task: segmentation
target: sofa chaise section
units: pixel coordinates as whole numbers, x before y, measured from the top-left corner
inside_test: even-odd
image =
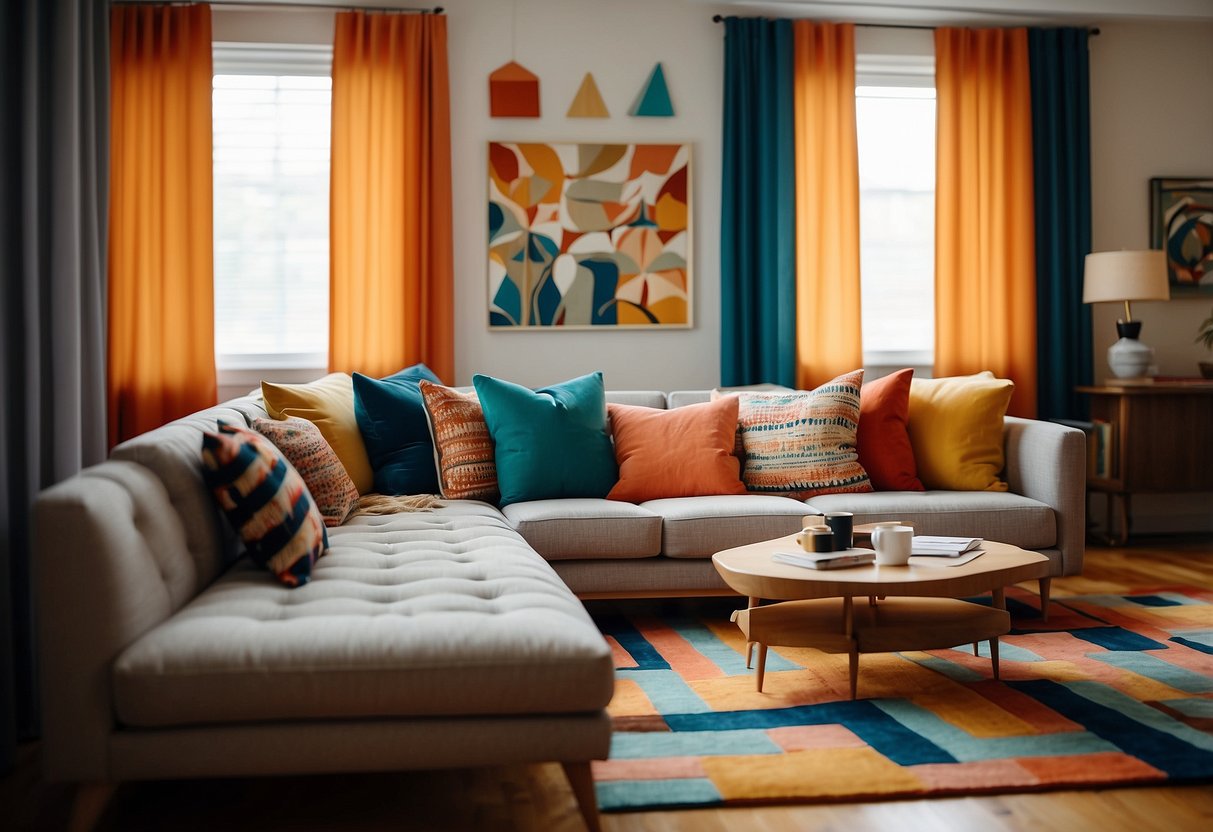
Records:
[[[238,559],[234,542],[218,520],[196,463],[201,434],[218,417],[242,422],[249,414],[229,406],[210,409],[131,441],[106,462],[43,492],[34,509],[40,590],[40,655],[44,696],[43,766],[49,779],[108,785],[126,779],[395,770],[553,761],[563,763],[589,823],[597,827],[588,761],[607,757],[611,728],[605,709],[614,689],[610,649],[577,599],[494,507],[455,501],[437,510],[355,518],[330,532],[331,550],[317,562],[311,583],[290,590]]]

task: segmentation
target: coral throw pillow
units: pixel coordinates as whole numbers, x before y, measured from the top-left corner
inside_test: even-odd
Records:
[[[420,380],[435,382],[439,380],[427,366],[418,363],[383,379],[375,379],[359,373],[353,373],[354,406],[355,416],[373,472],[374,488],[379,494],[393,495],[438,493],[438,480],[434,457],[434,449],[419,388]]]
[[[250,558],[257,564],[268,569],[285,585],[295,587],[309,582],[313,564],[328,548],[327,535],[323,521],[302,478],[269,439],[254,431],[219,421],[217,433],[203,433],[202,458],[204,478],[231,525],[244,542]]]
[[[736,396],[728,396],[712,402],[685,406],[670,410],[612,404],[608,406],[620,479],[607,495],[607,499],[634,502],[665,498],[747,493],[741,480],[739,459],[733,455],[739,403]]]
[[[326,526],[339,526],[358,502],[359,494],[345,468],[314,423],[297,417],[289,417],[283,421],[255,418],[253,428],[271,440],[301,475],[320,512]]]
[[[313,422],[336,453],[361,495],[373,490],[373,472],[355,415],[352,378],[346,373],[332,373],[316,381],[305,384],[277,384],[263,381],[261,387],[266,409],[271,417],[279,420],[294,416]]]
[[[618,475],[614,452],[607,428],[607,415],[602,373],[596,372],[548,387],[535,390],[484,375],[475,375],[473,381],[494,445],[494,455],[502,505],[531,500],[582,497],[605,497],[617,480]]]
[[[856,440],[863,369],[841,375],[809,392],[739,393],[739,422],[744,450],[742,479],[750,492],[787,494],[802,498],[819,494],[869,492],[872,488],[868,475],[858,461]]]
[[[977,375],[931,379],[914,379],[911,386],[909,406],[909,433],[920,478],[926,488],[965,491],[1007,491],[1009,486],[998,477],[1005,464],[1004,441],[1004,418],[1014,387],[1013,381],[997,378],[989,371]]]
[[[908,430],[909,399],[913,369],[904,369],[868,383],[861,388],[860,415],[857,432],[858,461],[867,473],[875,490],[923,491],[924,487],[917,475],[917,468]]]
[[[500,496],[498,488],[493,444],[476,392],[464,393],[424,380],[419,383],[434,446],[441,495],[448,499],[473,499],[496,503]]]

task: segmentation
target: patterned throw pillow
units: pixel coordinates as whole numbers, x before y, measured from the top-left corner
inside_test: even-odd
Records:
[[[745,452],[742,479],[750,492],[787,494],[801,499],[818,494],[869,492],[872,488],[868,476],[858,461],[856,441],[863,370],[857,370],[838,377],[809,392],[739,393],[740,402],[738,418]]]
[[[316,425],[309,421],[298,417],[289,417],[285,420],[255,419],[253,425],[254,429],[271,440],[301,475],[321,514],[326,526],[340,526],[357,502],[359,494],[343,465]]]
[[[232,526],[241,537],[252,561],[272,571],[284,585],[295,587],[308,582],[313,564],[328,548],[327,534],[321,517],[302,478],[269,439],[252,430],[227,424],[219,420],[217,433],[204,433],[202,451],[204,478]]]
[[[496,503],[499,495],[493,445],[479,400],[475,392],[462,393],[422,379],[419,384],[434,445],[441,495],[448,499],[473,499]]]

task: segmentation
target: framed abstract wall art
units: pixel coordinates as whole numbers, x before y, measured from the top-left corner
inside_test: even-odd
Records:
[[[1172,295],[1213,294],[1213,178],[1151,178],[1150,183],[1151,248],[1165,250]]]
[[[692,326],[692,275],[690,267],[690,144],[490,143],[488,149],[488,250],[489,324],[492,329],[549,329],[686,328]]]

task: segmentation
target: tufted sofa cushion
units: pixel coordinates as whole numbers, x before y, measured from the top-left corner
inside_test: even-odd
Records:
[[[133,438],[115,447],[110,455],[111,459],[139,463],[152,471],[164,485],[172,505],[184,528],[186,546],[195,566],[195,592],[205,587],[233,561],[241,549],[236,535],[223,518],[203,478],[200,456],[204,431],[214,431],[220,419],[235,425],[248,426],[250,417],[268,418],[268,414],[254,397],[245,397],[195,413]]]
[[[330,551],[316,563],[311,584],[291,590],[278,585],[266,574],[240,562],[180,611],[128,647],[115,662],[112,679],[115,707],[122,724],[144,727],[284,719],[590,712],[605,707],[612,694],[611,652],[581,605],[551,569],[492,507],[468,500],[435,511],[357,518],[330,532]]]

